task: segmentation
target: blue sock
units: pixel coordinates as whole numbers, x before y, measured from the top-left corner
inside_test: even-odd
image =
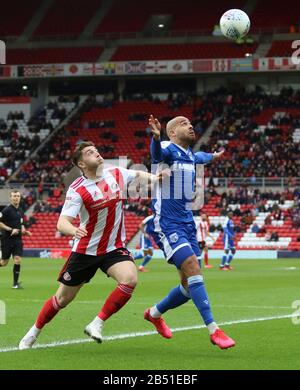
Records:
[[[233,256],[231,253],[228,257],[227,262],[226,260],[226,265],[229,265],[231,262],[233,258]]]
[[[168,295],[160,302],[156,305],[157,310],[162,314],[166,312],[167,310],[176,308],[177,307],[187,302],[190,298],[190,296],[188,292],[182,285],[178,285],[170,291]]]
[[[139,252],[135,252],[134,256],[134,260],[143,258],[144,256],[142,251],[137,251]]]
[[[151,260],[152,256],[148,255],[146,255],[143,262],[142,262],[141,266],[144,266]]]
[[[219,266],[224,267],[227,260],[227,255],[225,255],[227,254],[223,255],[221,263],[221,265]]]
[[[211,310],[208,298],[204,284],[202,275],[196,275],[188,278],[188,283],[190,295],[194,303],[201,315],[206,326],[211,323],[214,322],[213,316]]]

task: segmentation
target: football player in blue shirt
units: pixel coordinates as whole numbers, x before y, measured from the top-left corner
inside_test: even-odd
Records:
[[[201,315],[208,329],[211,342],[223,349],[233,347],[236,343],[220,329],[214,320],[210,306],[199,264],[200,252],[196,236],[196,229],[190,205],[194,197],[195,169],[196,164],[205,164],[222,155],[224,151],[211,153],[198,152],[194,154],[190,146],[195,141],[195,133],[190,120],[182,116],[175,117],[167,123],[166,132],[171,142],[161,142],[160,136],[161,126],[158,120],[151,115],[149,121],[153,136],[151,143],[151,154],[153,162],[166,164],[172,175],[156,187],[156,194],[152,204],[154,215],[152,222],[153,236],[157,244],[163,251],[168,263],[175,265],[180,275],[180,284],[171,290],[167,296],[157,304],[145,311],[144,318],[153,323],[159,333],[166,338],[172,338],[172,333],[162,318],[162,314],[183,304],[191,299]]]
[[[230,211],[225,219],[223,225],[223,241],[225,254],[223,255],[220,267],[221,270],[232,270],[233,268],[230,264],[236,251],[235,250],[234,240],[235,236],[235,228],[233,220],[233,213]]]
[[[147,217],[146,217],[141,223],[139,227],[141,231],[140,242],[140,251],[136,252],[134,255],[134,260],[144,258],[143,262],[142,263],[138,268],[138,270],[142,272],[146,272],[148,271],[145,267],[148,262],[152,259],[153,253],[153,246],[150,235],[150,221],[152,221],[154,217],[155,216],[151,215]]]

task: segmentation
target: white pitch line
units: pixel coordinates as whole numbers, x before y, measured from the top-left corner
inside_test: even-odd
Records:
[[[266,306],[248,305],[224,305],[214,304],[213,307],[235,308],[258,309],[290,309],[293,307],[291,306]]]
[[[235,308],[256,309],[291,309],[291,306],[272,306],[264,305],[266,306],[256,305],[230,305],[214,304],[213,307]],[[4,300],[7,301],[27,302],[40,303],[45,303],[45,298],[44,300],[40,299],[22,299],[8,298]],[[71,305],[78,304],[99,304],[101,303],[100,299],[99,301],[95,300],[74,300]],[[135,302],[135,304],[146,305],[150,302],[147,301],[137,301],[139,302]]]
[[[296,317],[296,314],[290,314],[286,315],[283,315],[266,317],[228,321],[217,324],[223,326],[228,325],[232,325],[236,324],[257,322],[264,321],[289,318]],[[38,349],[69,345],[79,344],[83,343],[94,342],[93,340],[89,339],[75,339],[73,340],[60,341],[44,344],[38,344],[33,347],[33,349]],[[143,332],[137,332],[108,336],[103,337],[103,341],[110,341],[122,339],[133,338],[138,337],[149,336],[157,334],[157,331],[147,331]],[[196,325],[192,326],[187,326],[183,327],[171,328],[172,332],[178,332],[190,330],[201,329],[207,327],[204,325]],[[18,347],[13,346],[11,347],[0,348],[0,353],[8,352],[19,351]]]

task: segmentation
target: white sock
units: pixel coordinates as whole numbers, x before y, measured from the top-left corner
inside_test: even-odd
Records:
[[[97,315],[92,322],[94,325],[100,328],[102,328],[102,327],[104,323],[103,319],[102,321]]]
[[[30,329],[28,333],[31,333],[29,334],[37,338],[41,331],[41,329],[38,329],[34,324],[31,329]]]
[[[157,318],[161,317],[161,313],[158,310],[156,306],[154,306],[150,308],[150,313],[151,317],[156,318]]]
[[[215,322],[213,322],[209,324],[208,323],[207,328],[208,330],[210,335],[214,333],[218,328],[219,330],[219,328]]]

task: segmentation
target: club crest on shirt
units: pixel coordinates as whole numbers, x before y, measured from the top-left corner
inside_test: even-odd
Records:
[[[70,281],[71,279],[71,277],[69,273],[67,272],[65,272],[63,276],[63,279],[67,281]]]
[[[178,237],[179,238],[177,233],[174,233],[170,235],[169,238],[172,243],[176,243],[178,241]]]

